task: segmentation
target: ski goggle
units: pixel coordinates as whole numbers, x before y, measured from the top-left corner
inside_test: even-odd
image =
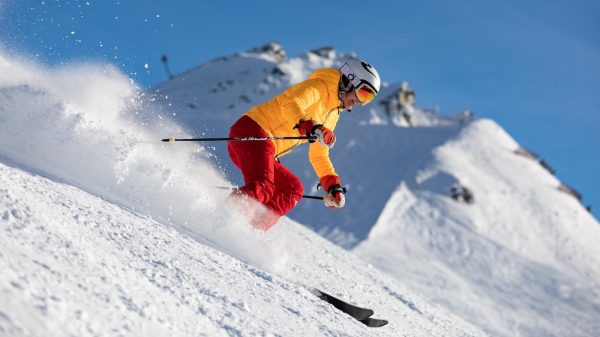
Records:
[[[365,105],[373,100],[377,94],[375,90],[370,87],[367,83],[362,83],[357,87],[355,89],[356,95],[359,102],[363,105]]]

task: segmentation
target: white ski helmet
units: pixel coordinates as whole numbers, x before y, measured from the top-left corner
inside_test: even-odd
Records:
[[[348,92],[352,87],[357,91],[357,95],[362,105],[367,104],[375,97],[380,89],[381,83],[380,77],[376,69],[366,62],[358,59],[349,59],[339,69],[343,76],[340,85],[340,89]]]

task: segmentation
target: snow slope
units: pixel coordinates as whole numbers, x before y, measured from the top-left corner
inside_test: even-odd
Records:
[[[520,145],[492,121],[463,119],[469,114],[450,117],[428,115],[416,119],[424,122],[412,128],[398,127],[397,116],[386,115],[388,105],[395,100],[399,84],[386,84],[373,104],[343,113],[336,129],[337,143],[331,153],[332,161],[348,190],[346,207],[342,210],[330,210],[313,201],[303,201],[288,215],[334,242],[355,252],[364,259],[478,326],[495,335],[508,336],[599,336],[600,330],[596,318],[600,303],[600,256],[597,243],[600,239],[600,225],[575,198],[558,190],[561,183],[535,160],[517,155]],[[224,136],[232,123],[251,106],[265,101],[291,84],[303,79],[314,69],[324,66],[336,66],[349,55],[330,49],[322,49],[285,59],[280,58],[280,45],[268,45],[263,48],[218,59],[200,66],[159,85],[155,90],[164,109],[193,133]],[[298,149],[281,161],[302,178],[307,193],[314,194],[317,180],[306,158],[306,149]],[[209,144],[215,161],[234,183],[242,183],[238,172],[229,162],[223,144]],[[465,187],[474,193],[474,204],[459,203],[450,197],[453,186]]]
[[[488,120],[479,120],[465,127],[457,136],[435,150],[432,158],[417,171],[413,179],[405,179],[389,201],[369,236],[353,251],[366,260],[422,293],[494,335],[505,336],[596,336],[600,334],[600,323],[597,319],[600,305],[600,227],[595,219],[572,197],[557,190],[558,181],[535,161],[513,154],[519,145],[495,123]],[[446,195],[456,181],[469,187],[475,196],[475,204],[458,204]]]
[[[377,308],[378,316],[390,317],[391,325],[377,330],[370,330],[317,298],[304,288],[281,277],[240,261],[204,242],[201,236],[186,235],[149,218],[105,201],[69,185],[58,183],[0,164],[0,197],[2,236],[0,291],[2,295],[0,306],[0,336],[242,336],[265,335],[296,336],[402,336],[475,336],[483,333],[428,303],[351,255],[291,221],[285,221],[270,235],[269,240],[290,240],[284,253],[291,258],[280,274],[323,288],[357,302]]]
[[[210,162],[211,154],[198,146],[174,147],[157,141],[166,133],[186,133],[153,105],[154,101],[111,66],[82,64],[51,70],[0,54],[0,133],[0,270],[0,336],[188,336],[484,336],[478,328],[419,297],[397,281],[286,217],[265,236],[252,230],[244,217],[222,204],[226,193],[213,187],[229,183]],[[390,325],[373,331],[320,300],[299,284],[314,286],[358,304],[374,308],[378,316],[390,319]]]

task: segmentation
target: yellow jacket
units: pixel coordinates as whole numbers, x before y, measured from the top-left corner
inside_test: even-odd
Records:
[[[325,68],[317,70],[310,75],[308,79],[290,87],[264,104],[255,107],[245,114],[261,126],[269,136],[300,136],[298,129],[293,129],[300,120],[312,120],[317,124],[321,124],[333,131],[339,118],[339,113],[343,110],[341,101],[338,96],[338,85],[341,74],[339,70],[332,68]],[[318,141],[309,145],[309,160],[319,178],[328,175],[337,175],[329,158],[329,147],[321,145]],[[302,140],[278,140],[273,142],[275,146],[275,158],[280,157],[288,153],[297,146],[308,141]]]

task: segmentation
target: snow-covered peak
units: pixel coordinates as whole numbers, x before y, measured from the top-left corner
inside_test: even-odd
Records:
[[[310,73],[317,69],[325,67],[339,67],[346,58],[355,56],[354,54],[348,55],[336,51],[331,47],[325,47],[314,50],[293,58],[287,58],[282,46],[278,43],[274,42],[247,51],[216,59],[180,74],[169,80],[156,86],[154,91],[159,99],[178,113],[183,115],[187,124],[201,124],[205,113],[227,115],[237,115],[255,105],[264,102],[290,85],[297,83],[307,78]]]
[[[595,336],[600,328],[595,317],[600,307],[600,247],[596,244],[600,238],[600,225],[575,198],[559,189],[560,182],[537,161],[518,154],[519,144],[492,120],[478,120],[468,124],[452,137],[432,151],[430,157],[403,179],[388,201],[367,239],[354,249],[357,254],[382,269],[472,322],[479,322],[491,335],[508,336]]]
[[[280,63],[286,61],[286,53],[282,45],[278,42],[275,41],[270,43],[257,47],[251,49],[247,52],[250,53],[257,54],[274,61]]]

